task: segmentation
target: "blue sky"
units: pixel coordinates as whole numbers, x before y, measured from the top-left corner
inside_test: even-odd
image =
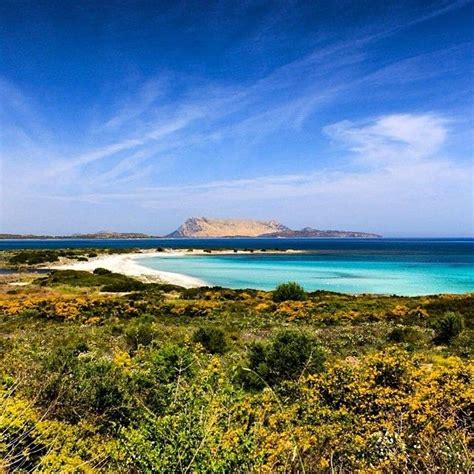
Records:
[[[250,1],[190,2],[128,1],[2,1],[0,6],[1,46],[0,68],[1,132],[1,232],[63,233],[105,230],[168,233],[189,216],[277,219],[293,228],[346,229],[378,232],[388,236],[474,236],[473,153],[473,1]]]

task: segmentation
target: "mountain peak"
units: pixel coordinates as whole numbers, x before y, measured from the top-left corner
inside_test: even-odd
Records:
[[[283,232],[288,231],[288,228],[275,220],[263,221],[248,219],[217,219],[205,217],[190,217],[175,231],[167,236],[170,237],[237,237],[241,236],[246,237],[255,237],[266,233]]]

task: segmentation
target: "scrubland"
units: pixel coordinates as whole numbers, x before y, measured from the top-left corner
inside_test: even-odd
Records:
[[[472,472],[473,364],[474,294],[417,297],[347,295],[325,292],[305,293],[294,284],[272,292],[210,288],[185,289],[171,285],[147,284],[102,270],[92,272],[57,271],[49,275],[2,276],[0,308],[1,357],[0,468],[7,472],[458,472]]]

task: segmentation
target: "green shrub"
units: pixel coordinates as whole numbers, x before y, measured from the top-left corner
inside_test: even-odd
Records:
[[[163,346],[156,350],[151,351],[147,359],[147,363],[153,380],[163,384],[169,384],[174,382],[180,377],[186,377],[193,374],[193,367],[194,357],[190,348],[171,343]]]
[[[402,343],[415,344],[419,343],[422,338],[420,331],[416,329],[411,327],[397,326],[391,331],[389,333],[387,337],[388,341],[396,343]]]
[[[96,275],[110,275],[112,272],[110,270],[103,268],[99,267],[95,269],[94,269],[93,273]]]
[[[117,421],[126,422],[130,413],[130,402],[127,385],[122,375],[108,358],[104,358],[89,352],[87,344],[79,340],[57,349],[42,361],[44,376],[38,375],[37,380],[43,379],[35,396],[39,404],[48,408],[52,415],[58,419],[76,422],[87,416],[100,416],[106,424]]]
[[[454,351],[459,355],[463,357],[470,357],[474,356],[474,330],[467,329],[463,331],[456,337],[451,340],[451,346]]]
[[[271,342],[266,344],[260,343],[253,344],[250,348],[249,353],[249,366],[250,370],[257,374],[257,379],[261,379],[270,384],[278,383],[285,380],[293,380],[298,378],[304,373],[313,373],[321,371],[323,369],[325,357],[322,349],[315,339],[304,333],[294,331],[286,330],[277,334]],[[250,386],[262,386],[257,381],[255,377],[250,374],[248,381]]]
[[[146,289],[151,291],[149,292],[151,292],[157,293],[156,292],[162,293],[160,292],[167,293],[176,292],[180,293],[185,289],[182,287],[177,285],[164,283],[148,283]]]
[[[39,310],[35,308],[29,308],[31,309],[26,309],[24,310],[20,313],[21,317],[26,319],[27,318],[37,319],[38,318],[42,315],[41,314]]]
[[[424,309],[431,315],[437,317],[441,317],[448,312],[455,312],[460,314],[463,316],[466,326],[471,329],[474,329],[474,294],[466,294],[464,295],[460,295],[454,298],[435,297],[424,306]]]
[[[302,286],[295,282],[289,282],[287,283],[281,284],[274,290],[273,295],[273,300],[276,302],[280,302],[288,300],[298,301],[302,301],[306,300],[307,296],[306,292]]]
[[[127,276],[120,274],[111,272],[105,269],[97,269],[92,273],[88,271],[66,270],[56,270],[50,273],[48,277],[36,280],[41,286],[58,285],[67,285],[77,287],[96,287],[103,286],[102,291],[115,292],[119,292],[138,291],[146,288],[146,284]]]
[[[25,250],[17,253],[9,258],[9,263],[13,265],[24,264],[31,265],[45,263],[50,262],[54,262],[59,261],[58,252],[53,250]]]
[[[436,333],[434,341],[439,344],[449,344],[451,340],[460,334],[464,328],[464,319],[459,313],[453,312],[447,312],[441,319],[437,321],[435,329]]]
[[[146,288],[146,284],[135,280],[130,279],[127,281],[121,281],[103,286],[100,291],[107,292],[123,292],[140,291]]]
[[[132,352],[136,351],[139,347],[143,347],[148,346],[152,343],[154,336],[154,332],[152,327],[149,322],[137,321],[125,330],[125,338],[127,343],[129,347]]]
[[[201,327],[194,333],[193,338],[194,342],[200,343],[208,352],[213,353],[221,354],[225,352],[227,348],[225,333],[221,329],[209,327]]]

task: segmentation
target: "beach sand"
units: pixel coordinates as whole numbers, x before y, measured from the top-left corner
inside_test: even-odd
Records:
[[[187,288],[192,288],[206,286],[210,286],[204,281],[184,274],[162,271],[146,267],[139,263],[140,258],[159,257],[209,255],[209,251],[199,249],[195,249],[191,252],[184,249],[166,249],[160,252],[153,250],[144,249],[138,252],[132,252],[123,254],[101,255],[97,257],[91,258],[86,262],[66,260],[54,265],[48,266],[49,269],[74,270],[92,271],[100,267],[118,273],[137,278],[141,281],[148,283],[168,283],[178,285]],[[234,250],[212,250],[212,255],[221,254],[234,254]],[[278,251],[272,250],[265,253],[301,253],[305,251],[293,250]],[[239,253],[249,253],[248,251],[239,249]],[[264,253],[260,250],[255,250],[251,253]]]
[[[141,281],[148,283],[169,283],[181,286],[187,288],[193,288],[208,285],[203,281],[193,277],[181,274],[156,270],[139,264],[138,262],[141,257],[149,257],[169,255],[183,255],[185,252],[174,251],[170,252],[160,252],[143,250],[140,254],[136,252],[131,253],[112,255],[103,255],[90,259],[86,262],[72,262],[68,261],[47,267],[51,269],[67,270],[65,269],[75,270],[92,271],[100,267],[118,273],[136,278]]]

